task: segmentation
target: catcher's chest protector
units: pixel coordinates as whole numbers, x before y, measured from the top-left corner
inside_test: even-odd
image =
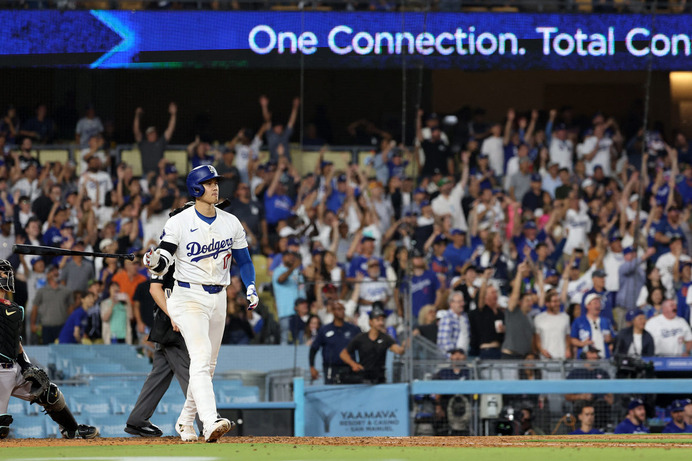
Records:
[[[20,339],[24,317],[24,309],[17,304],[6,299],[0,299],[0,361],[15,361],[19,353],[19,349]]]

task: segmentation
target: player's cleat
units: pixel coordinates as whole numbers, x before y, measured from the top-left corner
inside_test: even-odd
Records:
[[[8,426],[0,426],[0,439],[5,439],[9,435],[10,429]]]
[[[224,418],[220,418],[215,421],[208,429],[205,426],[205,441],[208,443],[212,443],[216,442],[219,438],[229,431],[235,427],[235,423],[229,420]]]
[[[100,434],[99,429],[93,426],[79,424],[77,430],[68,430],[63,427],[60,427],[60,431],[63,437],[67,439],[73,439],[77,437],[80,437],[84,439],[92,439],[98,437]]]
[[[198,440],[198,436],[197,436],[193,426],[191,425],[176,424],[176,432],[180,435],[182,442],[195,442]]]
[[[142,426],[138,426],[127,424],[124,430],[128,434],[144,437],[159,437],[163,435],[163,433],[160,428],[153,424],[149,423]]]

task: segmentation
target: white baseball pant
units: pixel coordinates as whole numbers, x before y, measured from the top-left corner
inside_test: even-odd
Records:
[[[209,294],[200,284],[189,284],[189,288],[180,287],[177,282],[167,303],[170,318],[177,324],[184,338],[190,358],[189,382],[185,405],[178,420],[179,424],[190,425],[194,424],[194,410],[195,406],[204,427],[211,427],[217,418],[217,412],[212,380],[224,331],[227,305],[225,288],[214,294]]]

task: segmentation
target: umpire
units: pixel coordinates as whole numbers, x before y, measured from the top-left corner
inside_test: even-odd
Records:
[[[163,433],[160,428],[149,421],[160,401],[170,385],[173,375],[177,378],[184,395],[186,395],[189,381],[189,370],[190,358],[184,340],[180,332],[174,327],[165,311],[166,299],[174,285],[174,276],[175,267],[174,263],[163,277],[152,277],[149,291],[157,305],[154,311],[154,319],[149,338],[155,345],[152,370],[147,377],[136,403],[127,421],[125,432],[144,437],[160,437]],[[198,429],[202,429],[198,419]]]
[[[323,367],[324,379],[325,384],[337,384],[341,382],[341,377],[350,372],[350,367],[343,362],[339,356],[342,350],[348,345],[351,340],[361,332],[360,328],[353,324],[345,322],[345,310],[344,305],[337,301],[332,301],[332,311],[334,318],[333,322],[323,326],[319,329],[316,337],[311,346],[309,358],[310,368],[312,380],[316,380],[319,376],[319,372],[315,367],[315,358],[319,349],[322,348]]]

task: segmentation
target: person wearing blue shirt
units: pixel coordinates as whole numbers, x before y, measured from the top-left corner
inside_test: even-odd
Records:
[[[293,216],[293,208],[295,205],[294,199],[287,195],[287,190],[286,183],[292,181],[289,176],[282,177],[286,172],[282,170],[277,170],[265,194],[264,201],[265,211],[267,224],[271,227],[270,232],[275,229],[276,225],[280,220],[284,220]]]
[[[345,321],[345,308],[343,304],[338,301],[331,302],[331,308],[334,318],[333,322],[323,326],[319,329],[317,335],[310,348],[309,358],[311,377],[313,381],[318,379],[319,373],[315,366],[315,358],[320,348],[322,352],[323,371],[324,383],[329,384],[339,383],[341,374],[350,372],[350,367],[343,362],[340,357],[341,351],[347,347],[351,340],[361,332],[360,328],[353,324]]]
[[[610,321],[611,325],[614,324],[613,313],[613,297],[609,295],[605,287],[605,280],[606,274],[604,270],[597,269],[592,272],[592,280],[593,288],[584,293],[581,304],[581,309],[582,317],[586,315],[585,301],[590,294],[597,294],[601,299],[601,309],[600,316],[606,318]]]
[[[683,174],[681,178],[676,184],[676,188],[680,194],[682,198],[684,205],[686,206],[692,203],[692,166],[688,162],[683,168]]]
[[[650,431],[644,424],[646,417],[646,409],[643,400],[635,398],[628,403],[628,413],[626,418],[615,427],[614,434],[636,434],[649,433]]]
[[[672,420],[666,425],[662,431],[662,433],[692,433],[692,425],[686,424],[685,417],[685,407],[687,404],[687,400],[676,400],[671,403],[670,412]]]
[[[452,237],[452,242],[448,244],[443,254],[443,258],[448,262],[452,272],[456,274],[460,270],[473,254],[473,251],[471,247],[466,245],[466,232],[460,229],[452,229],[450,233]]]
[[[402,154],[399,150],[395,150],[392,155],[391,159],[386,162],[387,166],[389,178],[396,177],[402,178],[406,175],[405,171],[409,164],[409,162],[403,159]]]
[[[282,264],[272,273],[272,283],[278,316],[281,329],[281,344],[288,344],[290,327],[290,318],[294,313],[295,301],[300,298],[305,298],[304,280],[299,268],[301,264],[301,259],[299,255],[289,251],[285,251],[282,257]]]
[[[43,235],[42,239],[43,245],[56,247],[60,247],[62,243],[62,237],[61,230],[66,222],[68,217],[67,208],[61,205],[57,207],[52,215],[52,222],[50,226]],[[50,223],[51,217],[49,214],[48,220]]]
[[[95,299],[95,295],[90,292],[86,292],[83,297],[80,307],[76,309],[71,313],[61,330],[58,340],[59,344],[74,344],[81,343],[81,339],[83,338],[88,320],[88,316],[87,311],[94,305]]]
[[[592,346],[599,351],[604,351],[604,358],[611,358],[610,345],[614,337],[612,324],[608,318],[601,316],[601,296],[595,293],[591,293],[585,297],[585,303],[586,314],[575,319],[572,324],[571,331],[571,342],[573,347],[578,347],[577,356],[579,356],[585,346]]]
[[[420,309],[425,306],[431,304],[436,306],[439,305],[441,284],[435,272],[427,269],[425,258],[418,250],[414,250],[412,260],[413,274],[410,280],[412,304],[412,318],[417,320]],[[407,293],[407,283],[401,283],[401,292],[404,297]]]
[[[348,187],[348,180],[346,174],[341,174],[334,180],[331,183],[327,188],[326,194],[327,194],[326,206],[328,210],[338,213],[346,200],[346,194]]]
[[[386,274],[386,270],[384,262],[381,258],[374,256],[375,240],[372,236],[366,235],[361,238],[360,249],[360,253],[353,256],[350,261],[347,273],[347,278],[350,283],[354,282],[357,274],[360,273],[366,276],[368,275],[367,268],[367,263],[369,260],[374,258],[378,260],[380,264],[380,275],[385,278]]]
[[[535,251],[538,244],[545,241],[547,237],[545,229],[543,229],[539,232],[534,221],[528,221],[524,224],[522,235],[515,236],[513,239],[517,253],[518,263],[523,262],[525,255],[525,247],[530,248],[531,259],[535,261],[537,259],[537,255]]]
[[[595,421],[595,409],[593,405],[586,403],[581,406],[581,408],[577,415],[580,425],[577,429],[568,435],[601,435],[605,433],[594,427]]]

